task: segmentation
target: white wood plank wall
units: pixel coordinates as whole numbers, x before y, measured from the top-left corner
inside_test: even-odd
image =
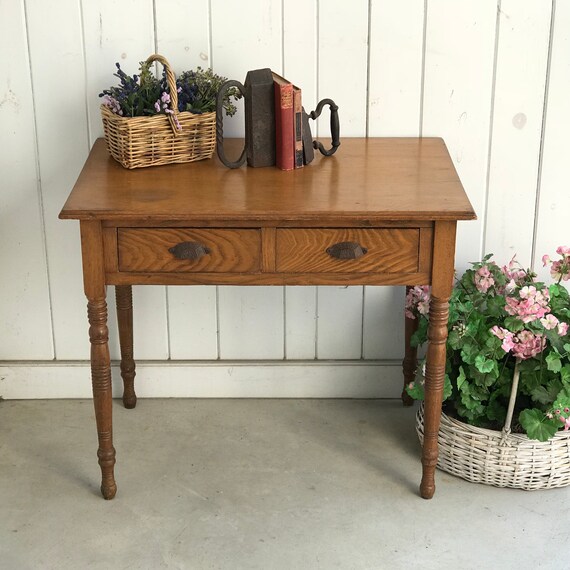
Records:
[[[102,136],[98,93],[113,82],[114,62],[133,74],[141,61],[156,50],[168,58],[177,72],[202,65],[230,78],[243,80],[248,69],[270,67],[303,87],[305,107],[312,108],[320,98],[332,97],[340,106],[341,136],[443,136],[479,219],[459,226],[457,264],[459,270],[489,251],[505,262],[514,255],[540,272],[540,258],[562,244],[570,245],[570,160],[568,96],[570,89],[570,0],[548,0],[248,0],[231,4],[220,0],[59,0],[46,6],[42,0],[3,0],[0,4],[0,46],[5,57],[0,87],[0,395],[7,397],[73,397],[89,393],[88,346],[77,223],[59,221],[56,217],[95,139]],[[142,368],[144,377],[155,377],[160,386],[144,380],[141,395],[182,396],[298,396],[398,396],[403,337],[402,314],[403,288],[353,287],[203,287],[135,287],[135,342],[137,359],[156,363]],[[225,125],[228,134],[240,134],[243,115]],[[116,327],[110,326],[112,357],[118,356]],[[158,362],[176,360],[173,376]],[[114,320],[113,291],[109,291],[110,321]],[[326,120],[316,126],[326,136]],[[332,369],[330,360],[346,361]]]

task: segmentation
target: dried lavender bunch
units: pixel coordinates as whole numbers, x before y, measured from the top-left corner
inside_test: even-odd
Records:
[[[172,113],[170,106],[170,94],[164,70],[161,81],[154,77],[150,70],[152,63],[141,62],[139,75],[128,76],[120,67],[120,63],[116,63],[117,72],[113,75],[119,79],[119,85],[102,91],[99,96],[103,98],[103,102],[112,112],[125,117],[146,116],[161,113]],[[211,69],[204,70],[200,66],[194,71],[185,71],[177,78],[178,108],[179,112],[188,111],[198,114],[215,111],[217,93],[226,79],[213,73]],[[231,99],[238,99],[240,95],[236,89],[230,89],[225,93],[223,106],[227,115],[232,116],[237,110]]]
[[[103,103],[109,107],[113,112],[122,116],[129,117],[152,115],[157,114],[154,105],[155,101],[161,97],[161,87],[160,83],[153,75],[150,71],[151,64],[144,62],[140,62],[140,75],[135,74],[131,78],[120,68],[120,64],[116,62],[117,72],[113,75],[119,79],[120,84],[105,90],[98,95],[103,98]]]
[[[216,102],[217,94],[224,82],[226,82],[227,78],[215,74],[211,68],[204,70],[199,66],[195,71],[188,71],[184,72],[177,78],[178,98],[178,105],[179,111],[190,111],[194,113],[199,113],[212,112],[216,110]],[[234,88],[230,88],[226,93],[223,100],[223,107],[227,116],[233,116],[237,110],[231,99],[237,100],[241,95],[238,90]]]

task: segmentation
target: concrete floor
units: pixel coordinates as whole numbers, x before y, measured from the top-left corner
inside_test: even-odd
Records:
[[[1,401],[0,406],[0,568],[8,570],[67,569],[324,569],[485,569],[568,568],[570,553],[570,489],[528,492],[475,485],[437,471],[437,494],[431,502],[420,499],[417,492],[420,476],[419,449],[414,430],[414,412],[395,401],[361,400],[140,400],[136,410],[125,410],[118,401],[114,403],[118,494],[110,503],[100,498],[94,419],[91,401],[46,401]]]

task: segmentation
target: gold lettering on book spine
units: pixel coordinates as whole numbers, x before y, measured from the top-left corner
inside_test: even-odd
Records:
[[[293,92],[291,91],[282,91],[281,96],[281,107],[284,108],[292,108],[293,106]]]

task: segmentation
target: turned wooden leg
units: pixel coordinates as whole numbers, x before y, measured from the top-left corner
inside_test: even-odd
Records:
[[[423,475],[420,489],[422,497],[430,499],[435,491],[434,471],[437,465],[438,453],[438,436],[441,412],[445,370],[446,352],[447,326],[449,311],[448,299],[443,300],[434,298],[432,294],[430,304],[428,338],[429,342],[427,355],[425,393],[425,409],[424,440],[422,457],[423,469]]]
[[[133,356],[133,319],[132,296],[132,288],[129,284],[125,286],[116,286],[115,291],[121,358],[120,368],[123,381],[123,403],[125,408],[131,409],[136,406],[137,399],[134,388],[135,368],[135,362]]]
[[[106,299],[88,300],[88,314],[90,326],[89,333],[91,344],[91,363],[93,396],[95,411],[99,444],[97,453],[102,473],[101,491],[105,499],[112,499],[116,493],[116,484],[114,478],[115,450],[112,441],[112,388],[110,360],[108,345],[107,309]]]
[[[91,366],[93,397],[99,445],[97,453],[102,474],[101,492],[105,499],[111,499],[115,496],[117,488],[114,477],[115,451],[113,446],[112,411],[112,389],[110,359],[108,344],[107,312],[102,235],[100,221],[81,221],[81,232],[84,281],[84,287],[88,302],[89,336],[91,344]]]
[[[418,325],[418,319],[412,319],[405,316],[405,355],[402,364],[403,369],[404,383],[401,397],[404,406],[410,406],[413,404],[413,400],[406,391],[406,387],[412,382],[414,382],[417,365],[417,348],[411,346],[411,336],[417,331]],[[412,287],[408,286],[407,285],[406,290],[406,295]]]
[[[449,299],[451,294],[454,272],[455,236],[456,222],[435,222],[432,276],[432,289],[430,303],[425,391],[424,439],[422,454],[423,473],[420,488],[421,497],[431,499],[435,492],[435,470],[438,458],[438,436],[441,415],[446,357],[446,343],[448,332]]]

